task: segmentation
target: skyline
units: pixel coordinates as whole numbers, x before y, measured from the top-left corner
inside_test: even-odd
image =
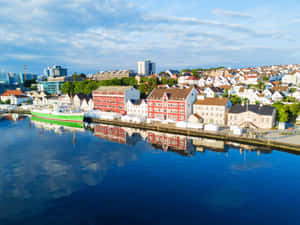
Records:
[[[174,69],[217,66],[234,67],[240,67],[277,64],[295,64],[300,55],[297,51],[300,45],[297,35],[299,35],[300,17],[295,16],[300,7],[296,0],[282,1],[263,1],[257,0],[241,3],[235,0],[230,0],[225,3],[219,0],[207,2],[196,0],[190,0],[186,1],[174,0],[171,5],[165,0],[154,0],[150,1],[142,0],[98,0],[57,1],[37,0],[28,1],[14,0],[8,2],[0,0],[1,7],[0,12],[0,48],[2,52],[0,59],[0,69],[9,72],[22,72],[24,63],[28,68],[28,72],[41,74],[45,67],[55,64],[62,65],[68,68],[70,72],[96,72],[101,70],[122,69],[137,69],[136,61],[150,59],[157,63],[158,71],[170,68]]]

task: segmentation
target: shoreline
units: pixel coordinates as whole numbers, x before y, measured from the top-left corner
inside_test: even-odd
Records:
[[[127,127],[145,130],[149,130],[166,133],[176,134],[194,137],[199,137],[218,140],[235,142],[243,144],[272,148],[273,149],[280,150],[295,151],[300,152],[300,144],[295,144],[277,141],[258,138],[254,138],[244,137],[233,135],[224,134],[216,132],[204,131],[205,130],[185,129],[172,127],[164,125],[157,125],[142,123],[133,123],[125,122],[117,120],[109,120],[93,119],[89,118],[88,122],[99,123],[109,125],[113,125],[118,126]]]
[[[227,134],[223,134],[219,132],[215,132],[200,130],[190,128],[184,129],[186,128],[171,127],[167,125],[157,125],[144,123],[140,123],[126,122],[118,120],[107,120],[91,118],[85,118],[85,121],[96,123],[126,127],[139,129],[156,131],[166,133],[176,134],[194,137],[199,137],[218,140],[234,142],[251,145],[270,148],[274,149],[300,152],[300,143],[298,144],[287,142],[280,141],[273,139],[265,139],[259,138],[243,137],[235,135]],[[6,113],[13,113],[29,115],[31,111],[21,110],[11,110]],[[296,140],[294,139],[298,137],[286,137],[285,139],[291,139]]]

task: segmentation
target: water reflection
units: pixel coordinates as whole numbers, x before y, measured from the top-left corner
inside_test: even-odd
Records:
[[[100,124],[94,125],[94,132],[84,129],[32,121],[25,118],[16,123],[6,120],[0,120],[0,224],[20,223],[25,224],[54,224],[43,220],[51,213],[52,222],[63,224],[98,224],[103,221],[107,224],[139,224],[159,224],[164,215],[165,224],[240,224],[230,220],[237,214],[251,211],[251,218],[261,204],[263,209],[277,205],[287,205],[289,197],[277,199],[277,204],[268,204],[281,193],[294,196],[300,186],[298,169],[295,157],[279,152],[265,149],[229,142],[149,131]],[[296,202],[290,202],[292,211],[298,208]],[[272,215],[276,208],[272,208]],[[110,223],[115,219],[117,223]],[[253,220],[247,224],[254,224]]]
[[[191,157],[195,156],[196,152],[202,152],[209,151],[223,153],[227,153],[229,148],[233,147],[237,149],[242,155],[244,151],[256,151],[259,157],[261,153],[268,154],[272,152],[272,150],[267,148],[264,149],[242,144],[231,142],[226,142],[218,140],[203,138],[193,137],[189,137],[185,136],[159,132],[153,131],[147,131],[125,127],[111,126],[113,125],[96,124],[94,127],[94,132],[95,136],[104,139],[108,140],[112,142],[133,146],[140,141],[144,141],[151,145],[155,149],[160,150],[164,152],[174,152],[179,154],[183,156],[187,156]]]
[[[81,132],[85,129],[65,127],[41,123],[36,121],[29,122],[25,120],[19,121],[18,126],[9,126],[7,121],[0,122],[0,129],[5,129],[5,134],[1,131],[0,146],[0,224],[7,219],[19,220],[37,213],[43,210],[49,200],[61,198],[88,186],[93,186],[101,182],[109,169],[123,166],[128,162],[136,160],[143,150],[135,149],[127,151],[123,148],[113,147],[99,139],[90,138],[94,135],[90,132]],[[74,134],[76,134],[76,144],[74,145]]]

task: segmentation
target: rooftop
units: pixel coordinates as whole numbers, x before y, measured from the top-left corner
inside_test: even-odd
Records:
[[[158,99],[162,99],[165,94],[167,95],[169,100],[185,100],[190,93],[193,89],[195,87],[191,87],[189,88],[158,88],[154,89],[150,95],[149,95],[148,99],[154,99],[152,100]]]
[[[233,113],[235,114],[242,113],[248,111],[258,114],[263,115],[272,115],[275,108],[271,106],[263,105],[264,106],[254,105],[245,105],[237,104],[233,106],[232,106],[230,110],[229,109],[229,113]]]
[[[132,88],[132,86],[103,86],[99,87],[96,91],[99,92],[124,92]]]
[[[210,105],[225,106],[227,103],[229,99],[227,98],[206,98],[202,100],[198,100],[193,104],[198,105]]]
[[[0,96],[20,96],[24,95],[22,91],[20,90],[7,90]]]

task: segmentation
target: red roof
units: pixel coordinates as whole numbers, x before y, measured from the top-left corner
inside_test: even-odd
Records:
[[[198,80],[200,79],[194,76],[190,76],[192,77],[187,78],[187,80]]]
[[[22,91],[20,90],[7,90],[0,96],[20,96],[24,95]]]

